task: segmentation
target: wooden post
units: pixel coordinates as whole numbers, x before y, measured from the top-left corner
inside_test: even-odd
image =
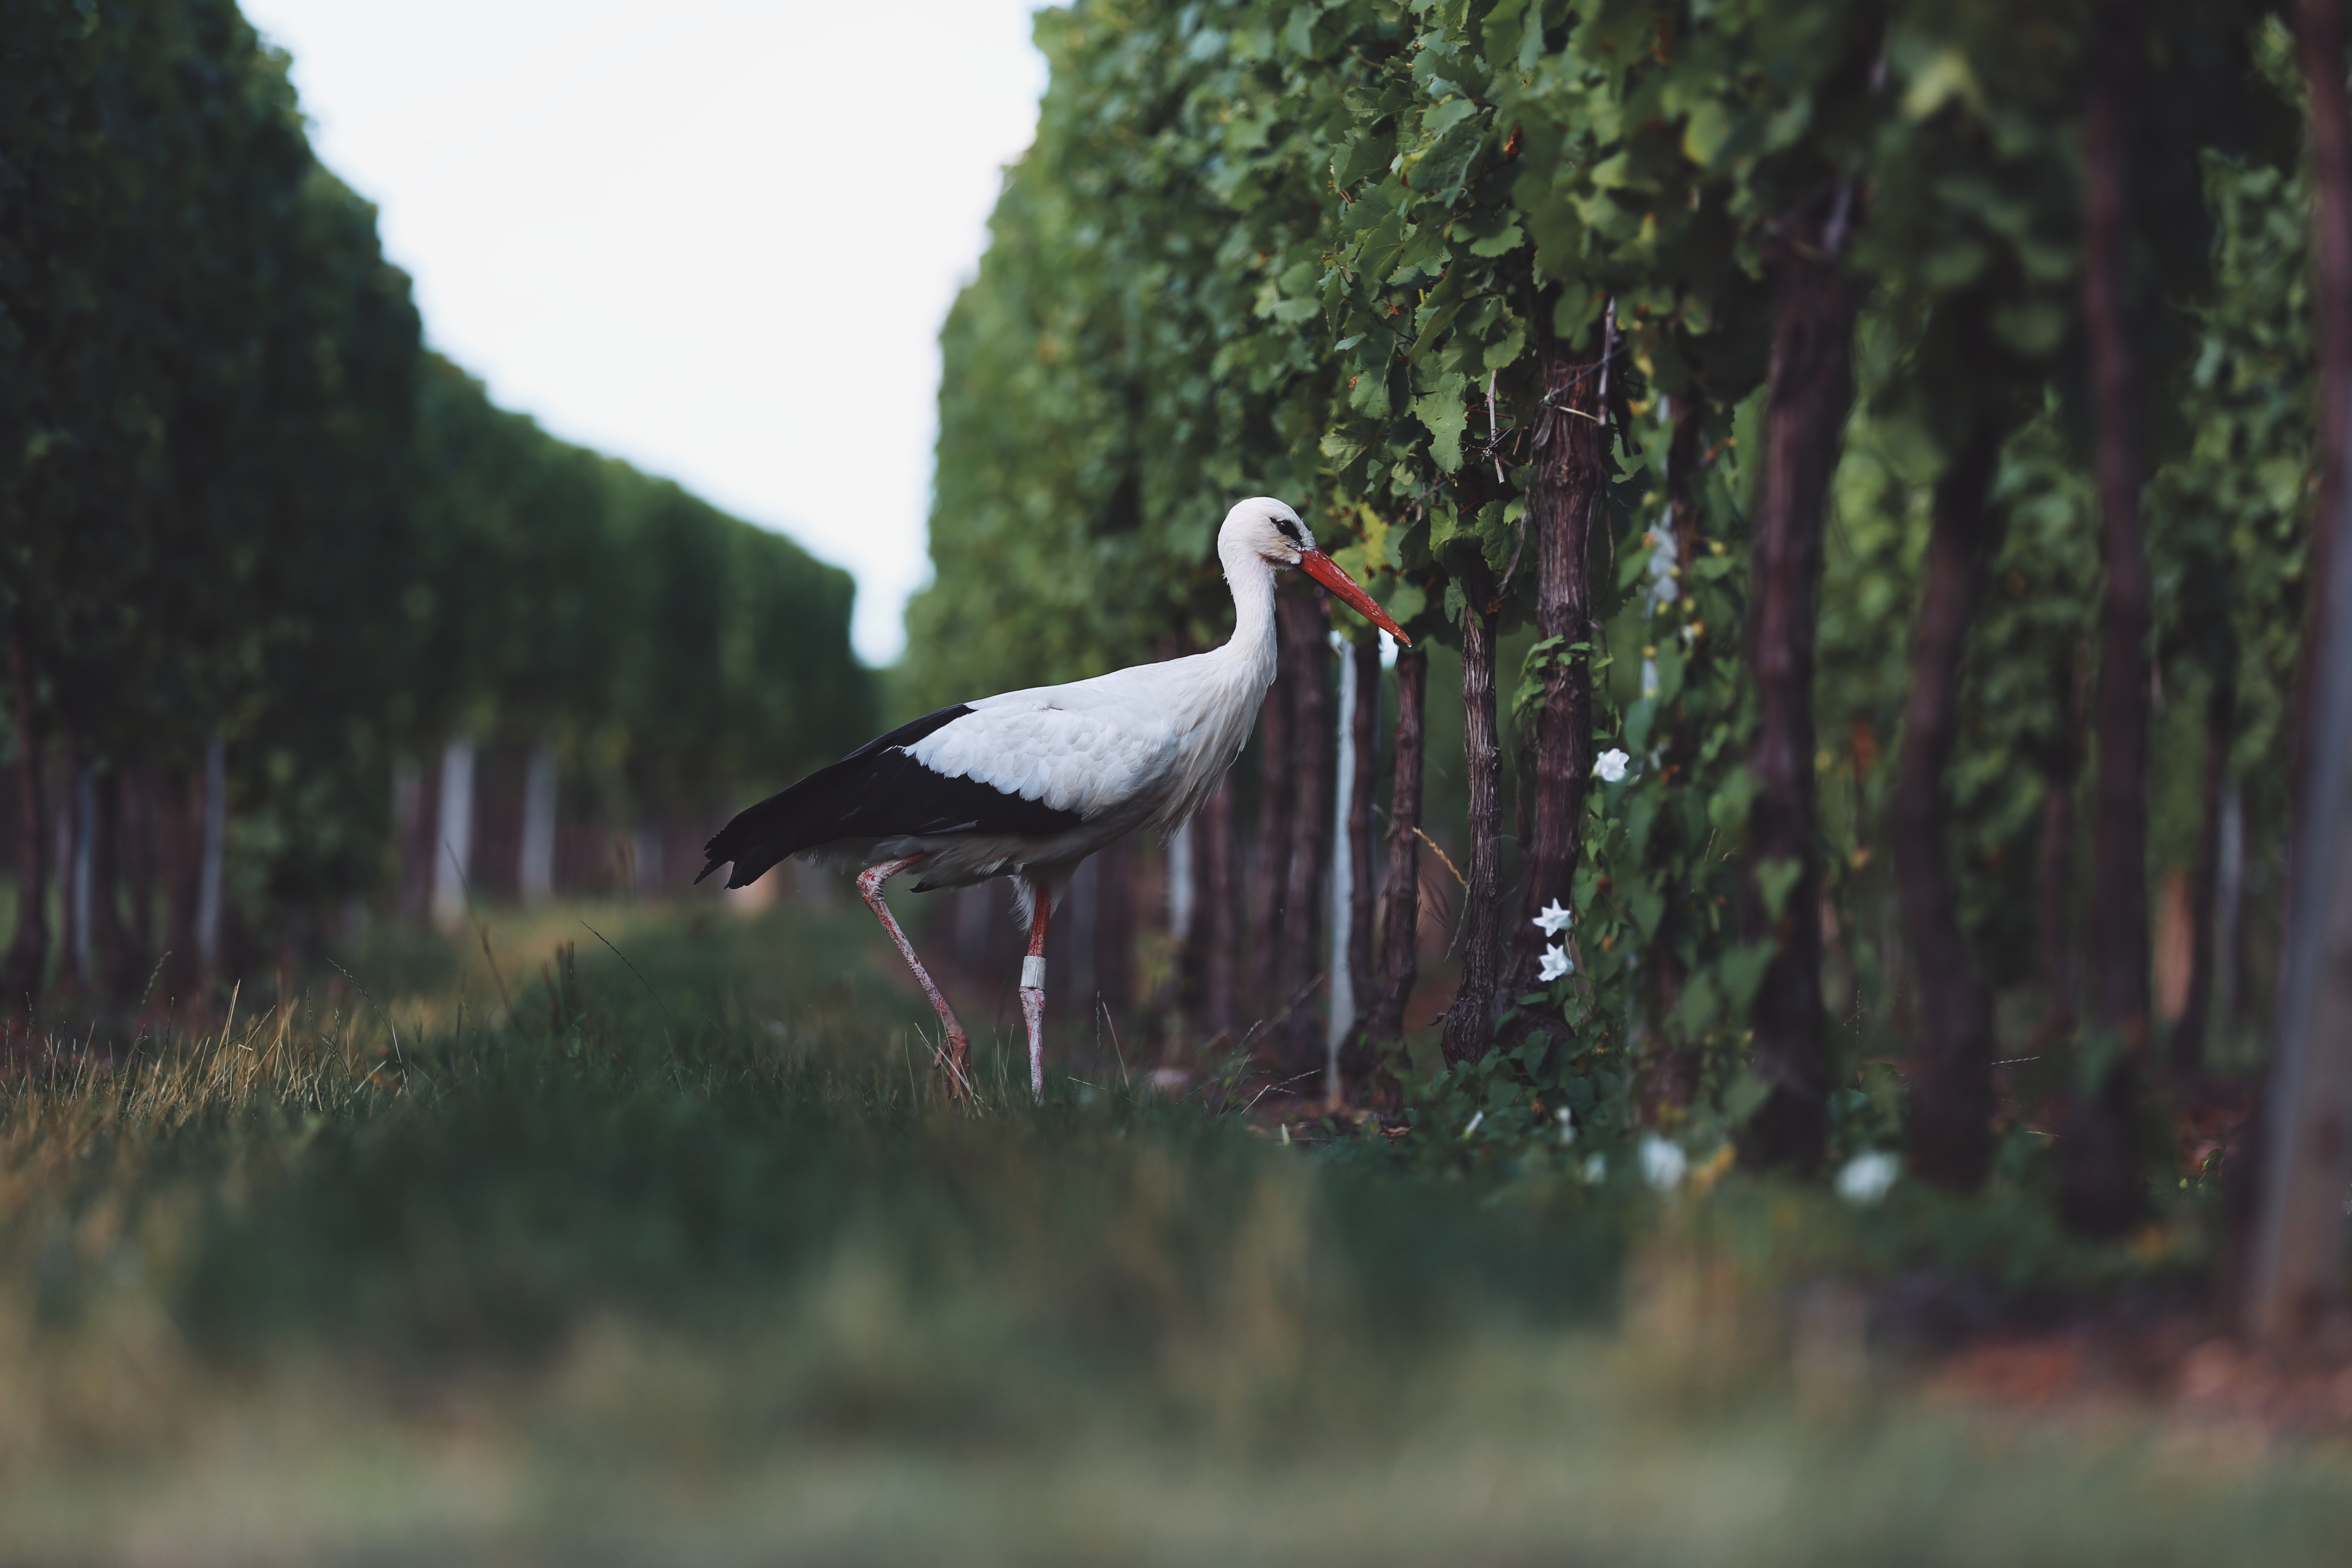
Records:
[[[17,906],[14,936],[5,960],[0,960],[0,1007],[29,1013],[37,1001],[47,963],[48,840],[44,784],[45,743],[36,696],[31,647],[21,613],[11,620],[10,659],[17,752]]]
[[[1198,952],[1200,984],[1195,1025],[1205,1035],[1232,1035],[1240,1025],[1239,994],[1244,970],[1241,955],[1245,924],[1236,900],[1240,881],[1235,864],[1234,786],[1230,772],[1218,784],[1193,823],[1195,898],[1189,950]]]
[[[2314,524],[2318,609],[2305,645],[2302,741],[2284,959],[2273,1025],[2273,1057],[2263,1122],[2267,1135],[2252,1244],[2245,1318],[2255,1337],[2278,1351],[2298,1351],[2340,1322],[2345,1306],[2344,1195],[2352,1179],[2352,550],[2345,550],[2347,461],[2352,461],[2352,110],[2346,102],[2346,26],[2338,0],[2305,0],[2301,42],[2317,193],[2318,310],[2323,389],[2319,457],[2321,511]]]
[[[1353,1054],[1342,1065],[1351,1083],[1368,1085],[1366,1099],[1383,1115],[1395,1113],[1401,1103],[1401,1088],[1379,1062],[1375,1047],[1402,1037],[1404,1011],[1417,979],[1420,913],[1419,867],[1427,656],[1421,648],[1405,648],[1396,661],[1397,718],[1391,773],[1387,873],[1379,967],[1380,990],[1370,1007]]]
[[[1325,594],[1318,588],[1286,595],[1278,607],[1282,628],[1282,658],[1292,684],[1291,737],[1295,753],[1293,838],[1283,918],[1273,937],[1282,952],[1281,984],[1273,1006],[1289,1011],[1278,1023],[1276,1050],[1286,1088],[1301,1095],[1318,1094],[1327,1058],[1322,1010],[1314,994],[1324,973],[1321,938],[1335,837],[1332,811],[1336,759],[1330,745],[1332,704],[1328,607]]]
[[[1328,1000],[1326,1026],[1323,1099],[1335,1106],[1344,1099],[1339,1057],[1342,1044],[1356,1024],[1360,1000],[1350,952],[1358,874],[1353,817],[1358,779],[1355,725],[1359,675],[1351,644],[1341,647],[1335,735],[1337,756],[1333,817],[1339,847],[1331,858],[1329,886],[1329,932],[1325,959]]]
[[[1459,990],[1445,1019],[1441,1049],[1448,1065],[1475,1060],[1486,1055],[1491,1042],[1492,1011],[1500,975],[1499,878],[1500,826],[1499,805],[1500,757],[1496,706],[1496,648],[1499,607],[1495,576],[1481,563],[1473,563],[1458,578],[1466,598],[1462,618],[1463,679],[1469,864],[1463,917],[1463,966]]]
[[[455,931],[464,925],[467,905],[474,823],[475,747],[469,740],[455,736],[446,743],[442,760],[432,879],[432,918],[436,926],[445,931]]]
[[[1261,710],[1257,850],[1254,864],[1253,928],[1244,940],[1249,991],[1247,1016],[1273,1026],[1274,1014],[1280,1008],[1281,948],[1277,938],[1286,909],[1294,840],[1297,772],[1292,721],[1294,689],[1300,679],[1283,636],[1282,593],[1278,588],[1276,605],[1277,672]]]
[[[198,890],[195,916],[195,945],[200,983],[207,985],[220,978],[224,950],[226,808],[227,785],[225,739],[216,732],[206,742],[204,763]]]
[[[526,905],[542,904],[553,897],[556,836],[559,799],[559,772],[555,749],[543,739],[530,746],[525,773],[517,885],[520,900]]]
[[[1346,973],[1352,1005],[1347,1026],[1334,1036],[1334,1098],[1345,1097],[1349,1073],[1344,1058],[1349,1041],[1360,1038],[1366,1016],[1375,1004],[1377,982],[1373,949],[1378,897],[1375,823],[1379,771],[1379,723],[1381,685],[1381,640],[1375,636],[1348,647],[1349,702],[1343,705],[1342,723],[1347,736],[1350,775],[1344,821],[1349,895],[1344,909],[1345,946],[1335,940],[1335,977]],[[1340,919],[1335,903],[1335,924]]]

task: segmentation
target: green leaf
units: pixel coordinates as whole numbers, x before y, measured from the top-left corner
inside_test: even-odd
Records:
[[[1391,617],[1401,625],[1408,624],[1426,609],[1427,600],[1425,590],[1416,584],[1399,578],[1382,603]]]
[[[1770,921],[1777,923],[1781,918],[1791,893],[1802,878],[1806,868],[1802,858],[1792,857],[1777,857],[1759,860],[1753,869],[1754,879]]]
[[[1457,196],[1484,137],[1484,127],[1474,121],[1454,125],[1410,164],[1408,184],[1414,192],[1446,203]]]
[[[1362,179],[1386,173],[1395,157],[1397,139],[1395,128],[1391,125],[1378,131],[1365,131],[1353,137],[1334,158],[1331,170],[1334,184],[1344,192]]]
[[[1432,432],[1431,454],[1442,471],[1451,474],[1459,470],[1463,461],[1461,447],[1470,410],[1463,396],[1459,377],[1447,377],[1437,390],[1413,400],[1410,410]]]
[[[1364,277],[1375,282],[1385,280],[1394,269],[1400,253],[1407,241],[1403,220],[1398,213],[1391,211],[1383,216],[1359,245],[1356,254],[1358,268]]]
[[[1457,268],[1433,290],[1415,316],[1418,336],[1406,356],[1408,363],[1417,363],[1436,344],[1467,302],[1463,296],[1461,279],[1464,269]]]
[[[1655,717],[1656,704],[1647,700],[1637,700],[1626,710],[1622,736],[1623,748],[1638,756],[1647,750],[1650,731]]]
[[[1507,319],[1507,329],[1488,344],[1485,352],[1483,367],[1491,373],[1505,369],[1518,359],[1525,348],[1525,321],[1514,316]]]
[[[1559,336],[1573,341],[1585,332],[1601,316],[1605,299],[1601,293],[1577,280],[1563,280],[1553,310],[1554,330]]]
[[[1693,106],[1686,121],[1683,139],[1683,147],[1686,156],[1702,167],[1712,167],[1731,134],[1734,122],[1732,115],[1721,101],[1710,99]]]
[[[1768,120],[1763,139],[1765,151],[1780,152],[1792,145],[1801,137],[1811,121],[1813,104],[1810,93],[1800,93]]]
[[[1723,957],[1717,965],[1727,1000],[1735,1017],[1747,1016],[1774,952],[1773,944],[1769,942],[1758,942],[1746,944]]]
[[[1761,784],[1751,771],[1742,765],[1734,768],[1708,802],[1708,819],[1717,829],[1727,833],[1740,830],[1746,826],[1753,799]]]
[[[1986,100],[1964,53],[1956,47],[1948,46],[1937,51],[1912,79],[1903,95],[1902,109],[1906,117],[1916,122],[1932,117],[1948,101],[1958,97],[1980,114]]]
[[[1675,1019],[1684,1038],[1692,1039],[1703,1036],[1714,1023],[1720,1011],[1720,996],[1711,975],[1703,972],[1695,975],[1682,990],[1675,1005]]]
[[[1372,443],[1370,436],[1357,436],[1340,429],[1326,431],[1318,445],[1318,451],[1331,461],[1334,470],[1344,470],[1359,459]]]
[[[1515,218],[1505,223],[1497,232],[1475,239],[1468,247],[1471,255],[1484,258],[1499,258],[1519,247],[1525,241],[1525,234]]]
[[[1638,887],[1631,895],[1629,901],[1637,927],[1645,943],[1654,938],[1664,910],[1664,891],[1654,886]]]
[[[1558,282],[1574,275],[1582,264],[1584,224],[1573,202],[1554,195],[1546,178],[1531,169],[1513,183],[1513,200],[1535,246],[1537,271],[1544,279]]]
[[[2052,300],[2003,303],[1992,312],[1993,332],[2019,354],[2031,358],[2044,357],[2053,353],[2064,341],[2070,325],[2070,312]]]
[[[1771,1086],[1748,1064],[1743,1061],[1732,1083],[1723,1091],[1722,1105],[1726,1119],[1735,1125],[1743,1123],[1759,1111],[1769,1098]]]
[[[1422,122],[1424,132],[1433,136],[1442,134],[1466,121],[1477,112],[1478,107],[1475,100],[1465,97],[1449,100],[1427,110]]]

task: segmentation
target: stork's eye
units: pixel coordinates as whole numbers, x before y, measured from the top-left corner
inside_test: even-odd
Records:
[[[1277,518],[1274,520],[1276,528],[1292,545],[1303,548],[1306,542],[1300,526],[1290,519]]]

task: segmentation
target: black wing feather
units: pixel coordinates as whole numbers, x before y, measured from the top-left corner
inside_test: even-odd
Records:
[[[1080,825],[1080,815],[1020,797],[970,778],[944,776],[922,765],[905,749],[973,710],[961,703],[927,715],[872,741],[849,755],[738,814],[706,846],[707,863],[697,882],[731,861],[728,888],[743,888],[789,856],[831,841],[959,833],[1052,835]]]

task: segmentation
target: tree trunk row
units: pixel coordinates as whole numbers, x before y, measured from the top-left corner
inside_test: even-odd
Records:
[[[16,895],[13,938],[0,960],[0,1011],[28,1016],[52,984],[86,999],[169,1004],[194,997],[217,973],[222,916],[224,834],[212,826],[226,821],[226,751],[217,740],[207,748],[205,768],[196,776],[104,765],[75,734],[53,741],[44,726],[29,640],[12,624],[8,645],[10,703],[17,748],[11,773]],[[52,930],[52,892],[63,921]],[[50,787],[53,762],[62,788]]]

